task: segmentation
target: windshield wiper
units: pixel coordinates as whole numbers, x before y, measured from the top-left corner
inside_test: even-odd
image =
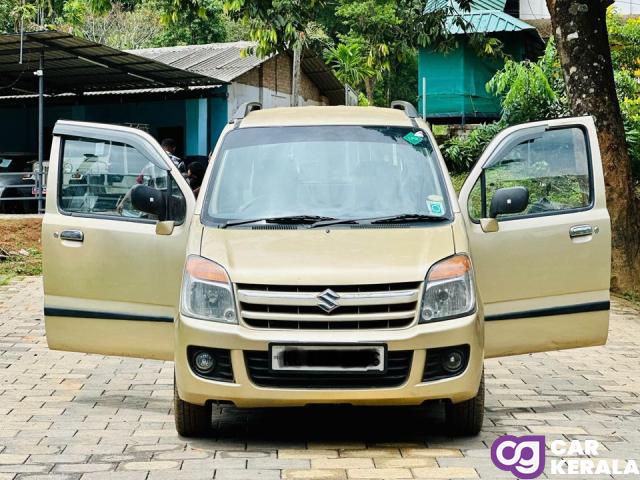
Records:
[[[374,224],[397,223],[422,222],[428,222],[426,221],[435,222],[445,221],[449,219],[443,216],[439,216],[424,214],[401,214],[392,216],[385,217],[381,217],[377,219],[374,219],[369,223]]]
[[[309,228],[320,228],[328,226],[347,224],[377,224],[411,222],[418,222],[431,221],[435,222],[449,220],[445,217],[422,214],[400,214],[398,215],[383,217],[376,217],[353,219],[343,219],[320,221],[312,224]]]
[[[223,224],[220,228],[225,228],[229,227],[262,222],[280,224],[315,224],[322,221],[332,221],[337,219],[330,217],[311,215],[291,215],[293,216],[269,217],[245,220],[232,220]]]

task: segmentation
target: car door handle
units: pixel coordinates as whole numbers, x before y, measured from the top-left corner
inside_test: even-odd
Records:
[[[594,234],[594,228],[590,225],[578,225],[570,228],[569,234],[571,238],[590,236]]]
[[[82,231],[76,230],[65,230],[61,232],[60,232],[59,236],[61,240],[71,241],[76,242],[83,242],[84,238],[84,234]]]

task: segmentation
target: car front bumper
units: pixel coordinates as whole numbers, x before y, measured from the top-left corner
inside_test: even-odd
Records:
[[[239,325],[232,325],[180,317],[176,332],[175,355],[176,384],[180,398],[190,403],[202,405],[209,401],[231,402],[239,407],[303,406],[313,404],[394,405],[417,405],[429,400],[449,400],[455,403],[470,399],[477,395],[483,368],[484,340],[483,324],[478,313],[461,318],[395,330],[345,330],[321,331],[252,329]],[[270,344],[292,344],[386,344],[389,351],[413,351],[411,367],[406,383],[397,387],[373,388],[343,388],[317,389],[260,387],[252,383],[245,362],[244,351],[268,351]],[[428,349],[461,345],[470,345],[470,354],[468,366],[462,373],[454,377],[423,383],[422,378]],[[233,382],[212,381],[198,376],[191,370],[187,357],[187,346],[196,346],[230,350],[234,378]]]

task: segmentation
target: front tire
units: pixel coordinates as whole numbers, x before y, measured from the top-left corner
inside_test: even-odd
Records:
[[[174,377],[174,413],[176,430],[180,436],[187,437],[197,437],[204,436],[212,430],[212,408],[210,403],[203,406],[189,403],[179,398],[179,397]]]
[[[483,371],[478,393],[474,398],[456,404],[448,403],[445,409],[445,415],[447,427],[454,434],[458,436],[475,436],[480,432],[483,424],[485,391],[484,373]]]

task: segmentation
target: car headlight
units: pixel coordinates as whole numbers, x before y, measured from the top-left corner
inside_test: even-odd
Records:
[[[181,312],[187,316],[200,319],[234,324],[238,323],[235,306],[232,286],[228,275],[224,268],[213,261],[197,256],[189,256],[185,266],[181,297]]]
[[[420,322],[425,323],[444,320],[462,316],[472,313],[476,307],[473,269],[470,258],[465,255],[456,255],[432,265],[426,279],[422,302]]]

